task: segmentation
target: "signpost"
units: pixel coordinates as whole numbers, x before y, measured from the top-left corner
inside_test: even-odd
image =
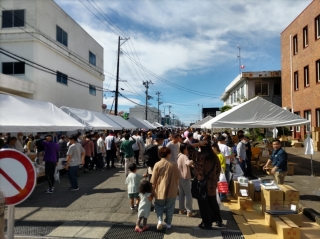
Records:
[[[27,156],[20,152],[16,150],[12,149],[4,149],[0,151],[0,188],[4,195],[6,205],[8,205],[8,224],[7,229],[8,239],[14,239],[14,217],[15,205],[20,203],[27,199],[33,191],[36,183],[36,172],[33,163]]]

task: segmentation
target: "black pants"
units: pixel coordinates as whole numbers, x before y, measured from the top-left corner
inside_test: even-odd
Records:
[[[114,162],[115,154],[114,150],[107,150],[107,154],[106,158],[107,164],[107,168],[110,168],[110,163],[111,161],[111,166],[114,167]]]
[[[45,165],[45,174],[49,185],[49,189],[52,189],[54,186],[54,181],[55,183],[54,176],[56,166],[56,162],[47,162],[46,160]]]
[[[90,168],[93,169],[95,164],[97,167],[97,155],[94,155],[92,158],[92,160],[90,164]]]
[[[97,167],[96,165],[97,169],[102,169],[103,167],[104,166],[102,153],[98,154],[97,155]]]
[[[212,223],[215,222],[222,222],[222,220],[220,212],[220,208],[217,202],[216,197],[217,196],[208,196],[204,199],[198,199],[198,203],[201,216],[203,224],[206,226],[212,226]]]
[[[89,165],[91,162],[90,156],[85,156],[84,170],[85,169],[86,171],[89,167]]]
[[[252,172],[251,159],[249,159],[247,158],[245,162],[246,164],[246,175],[244,175],[249,177],[252,176]]]
[[[139,165],[139,156],[140,150],[134,150],[134,156],[136,161],[136,165]]]

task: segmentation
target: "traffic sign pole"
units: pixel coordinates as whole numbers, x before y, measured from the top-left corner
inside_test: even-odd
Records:
[[[13,205],[9,205],[8,208],[8,213],[7,230],[7,238],[10,239],[14,239],[14,230],[15,214],[15,206]]]

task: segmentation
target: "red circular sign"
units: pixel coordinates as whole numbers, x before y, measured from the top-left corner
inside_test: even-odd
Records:
[[[1,180],[0,184],[0,188],[3,193],[5,197],[6,205],[15,205],[20,203],[27,199],[34,189],[36,182],[37,177],[36,173],[35,168],[32,161],[28,157],[22,153],[14,149],[2,149],[0,152],[0,176]]]

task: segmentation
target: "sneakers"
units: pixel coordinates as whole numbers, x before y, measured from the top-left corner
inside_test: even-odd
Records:
[[[187,214],[187,211],[185,210],[179,210],[179,215]]]
[[[166,223],[166,228],[169,229],[171,228],[171,225],[167,224]]]
[[[78,188],[69,188],[69,191],[78,191],[80,189]]]
[[[50,194],[51,194],[55,191],[54,190],[52,187],[51,189],[47,189],[45,192],[45,193]]]
[[[157,230],[160,231],[163,229],[162,224],[160,222],[157,226]]]
[[[131,210],[135,210],[135,207],[130,207]]]
[[[187,217],[193,217],[197,216],[197,212],[189,212],[188,214],[187,212]]]

